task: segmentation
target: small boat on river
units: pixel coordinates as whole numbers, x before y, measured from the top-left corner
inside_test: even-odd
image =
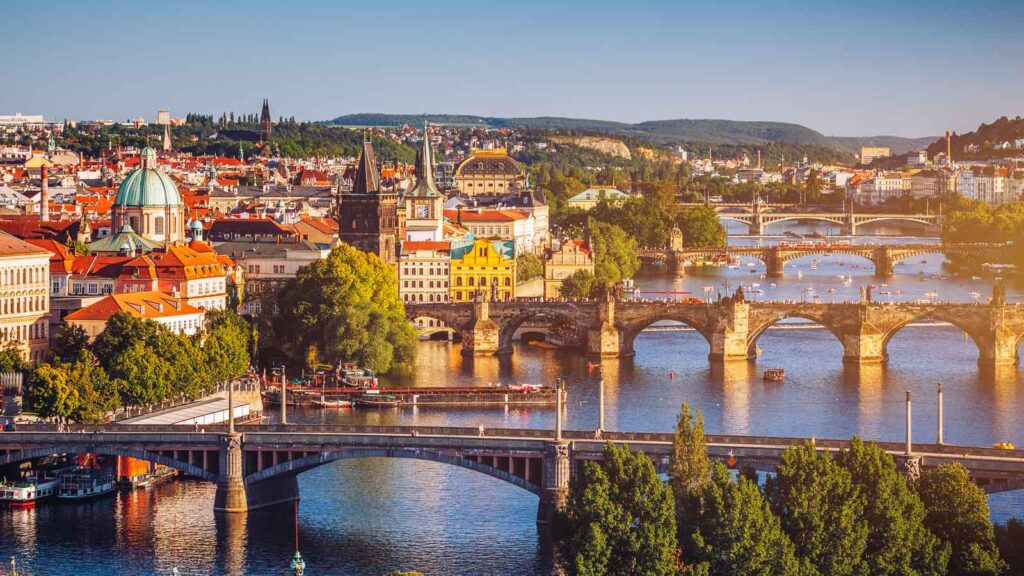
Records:
[[[63,472],[74,469],[74,466],[61,469],[41,470],[19,482],[0,484],[0,502],[6,503],[12,508],[33,508],[37,501],[47,499],[56,495],[59,475]]]
[[[785,371],[781,368],[771,368],[764,371],[763,376],[764,381],[771,382],[779,382],[783,381],[785,377]]]
[[[323,409],[335,409],[351,407],[353,405],[353,401],[345,399],[326,399],[322,397],[321,398],[312,400],[312,403],[315,407]]]

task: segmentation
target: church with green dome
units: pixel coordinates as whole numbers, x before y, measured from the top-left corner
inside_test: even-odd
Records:
[[[142,151],[140,167],[126,177],[119,187],[112,209],[112,230],[122,230],[126,225],[147,240],[159,244],[165,244],[185,241],[184,206],[177,188],[171,178],[159,168],[155,149],[147,147]]]

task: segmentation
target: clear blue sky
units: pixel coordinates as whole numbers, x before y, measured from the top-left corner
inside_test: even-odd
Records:
[[[3,63],[0,67],[0,113],[40,113],[50,118],[154,118],[157,109],[169,108],[172,113],[237,111],[258,112],[262,98],[269,97],[273,114],[318,120],[354,112],[463,113],[499,116],[554,115],[628,121],[681,118],[795,121],[830,135],[938,135],[948,127],[964,131],[1002,115],[1024,115],[1024,1],[767,1],[524,0],[453,2],[438,0],[345,2],[340,0],[115,2],[54,0],[50,2],[10,2],[3,9]]]

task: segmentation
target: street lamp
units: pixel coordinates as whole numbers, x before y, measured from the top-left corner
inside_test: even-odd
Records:
[[[711,294],[712,294],[714,290],[713,286],[709,285],[707,285],[703,287],[703,292],[705,293],[707,302],[710,303],[711,299]]]
[[[811,287],[807,287],[802,291],[801,296],[801,301],[802,303],[806,303],[806,298],[808,294],[813,293],[813,288]]]

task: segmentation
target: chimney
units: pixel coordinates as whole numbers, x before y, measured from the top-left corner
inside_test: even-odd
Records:
[[[40,206],[40,217],[41,221],[45,222],[49,221],[49,211],[48,180],[48,169],[46,165],[41,166],[41,183]]]
[[[946,138],[946,162],[948,167],[952,167],[951,142],[951,133],[947,130],[945,134]]]

